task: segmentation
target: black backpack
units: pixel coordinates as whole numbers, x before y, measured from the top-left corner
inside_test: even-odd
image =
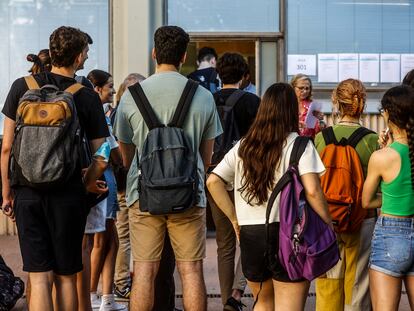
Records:
[[[158,120],[139,82],[128,88],[149,130],[143,145],[139,166],[139,180],[138,185],[140,210],[155,215],[162,215],[182,212],[195,205],[198,186],[197,163],[197,154],[193,149],[191,144],[182,127],[194,95],[199,84],[189,79],[182,94],[172,120],[167,126],[163,124]]]
[[[0,256],[0,311],[8,311],[12,309],[16,303],[19,298],[23,296],[24,290],[24,282],[19,278],[14,276],[13,272],[5,263],[1,255]]]
[[[227,99],[223,105],[218,105],[217,108],[223,129],[223,133],[215,139],[214,147],[214,151],[211,162],[213,166],[217,165],[223,158],[228,151],[239,141],[241,137],[237,123],[235,117],[234,111],[234,107],[243,96],[246,92],[236,89]]]

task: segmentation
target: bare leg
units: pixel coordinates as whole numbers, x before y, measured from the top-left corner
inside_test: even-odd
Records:
[[[105,258],[104,256],[105,252],[105,232],[94,233],[94,241],[92,250],[91,255],[91,279],[90,292],[96,292],[98,287],[99,280],[103,265]]]
[[[414,310],[414,276],[407,276],[404,280],[405,287],[407,292],[408,300],[409,298],[410,309],[413,310]]]
[[[183,290],[184,309],[187,311],[207,311],[207,305],[206,290],[203,273],[203,260],[198,261],[177,261],[177,267],[181,278]]]
[[[78,295],[79,311],[92,311],[90,296],[90,272],[91,274],[90,267],[91,263],[90,261],[90,257],[93,245],[93,234],[85,234],[83,238],[82,245],[82,256],[83,270],[77,274],[77,291]]]
[[[55,275],[54,282],[55,280],[56,294],[56,302],[59,311],[78,311],[78,304],[76,286],[76,274],[72,275]]]
[[[151,311],[153,307],[154,301],[154,283],[159,267],[159,261],[153,262],[142,262],[134,261],[134,271],[133,282],[130,300],[130,311]]]
[[[104,258],[104,262],[102,270],[102,294],[105,295],[112,294],[112,288],[114,280],[115,266],[116,258],[119,244],[118,241],[117,231],[115,225],[114,219],[107,219],[106,223],[105,240],[106,240],[105,245],[106,245],[105,250],[103,254]]]
[[[370,284],[370,290],[372,302],[372,306],[374,311],[397,311],[399,305],[401,294],[402,282],[401,278],[393,277],[378,271],[371,269],[369,270]]]
[[[53,275],[52,270],[47,272],[30,272],[29,277],[31,288],[30,302],[29,307],[30,311],[53,311],[52,293]]]
[[[268,279],[262,283],[262,287],[260,290],[260,282],[255,282],[247,281],[249,286],[252,291],[254,298],[255,302],[257,298],[257,301],[255,306],[254,311],[274,311],[274,295],[273,284],[272,279]]]
[[[303,311],[304,309],[310,285],[309,281],[298,282],[294,283],[281,282],[273,280],[274,293],[275,301],[275,311]]]

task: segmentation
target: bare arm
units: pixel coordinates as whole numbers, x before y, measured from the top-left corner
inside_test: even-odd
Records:
[[[199,149],[202,159],[204,166],[206,172],[211,163],[211,159],[213,151],[214,143],[214,139],[209,139],[211,140],[205,140],[201,141],[201,143]]]
[[[8,175],[9,171],[9,167],[10,155],[12,144],[14,139],[15,121],[5,116],[4,123],[3,136],[1,154],[1,167],[2,189],[2,193],[3,201],[2,205],[4,213],[8,216],[14,219],[13,208],[12,210],[13,203],[13,199],[11,191],[9,177]],[[5,209],[8,206],[12,208]]]
[[[382,195],[378,193],[378,187],[380,183],[381,179],[381,172],[378,161],[378,153],[374,152],[371,157],[369,161],[368,168],[368,173],[363,187],[362,200],[362,204],[363,208],[380,208],[382,205]]]
[[[332,228],[332,222],[330,214],[328,210],[328,205],[320,185],[320,179],[318,174],[314,173],[309,173],[301,176],[301,180],[304,187],[305,193],[306,198],[308,202],[318,215],[323,219],[325,223],[329,224]]]
[[[134,144],[130,144],[124,143],[119,141],[120,150],[124,167],[125,167],[128,171],[130,167],[136,152],[136,147]]]
[[[230,220],[236,233],[237,237],[239,236],[239,228],[236,214],[235,207],[231,199],[227,190],[226,189],[226,185],[224,181],[218,176],[214,174],[210,174],[207,180],[206,184],[209,191],[214,200],[217,205]]]
[[[109,189],[97,180],[103,175],[103,174],[107,166],[107,162],[94,160],[87,169],[87,170],[84,176],[84,183],[87,191],[100,194],[100,193],[104,193]],[[95,153],[101,145],[105,142],[105,138],[95,139],[90,141],[90,145],[93,153]]]

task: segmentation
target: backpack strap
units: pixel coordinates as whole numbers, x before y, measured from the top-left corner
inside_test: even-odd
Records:
[[[366,128],[361,126],[362,127],[357,128],[348,139],[348,145],[354,148],[355,149],[357,145],[363,137],[367,136],[366,135],[374,133],[374,132]]]
[[[286,185],[288,183],[292,180],[292,176],[290,171],[287,171],[279,180],[276,185],[269,198],[266,211],[266,225],[268,225],[271,211],[275,200],[277,196]],[[310,139],[309,137],[298,136],[295,140],[294,144],[292,148],[289,164],[290,166],[293,165],[297,166],[307,146]]]
[[[78,83],[75,83],[73,84],[67,88],[66,87],[65,92],[67,92],[73,95],[77,93],[78,91],[84,87],[82,84]]]
[[[292,150],[290,158],[289,165],[292,165],[297,166],[299,163],[300,159],[304,152],[307,146],[310,139],[309,137],[301,136],[297,136],[295,140]]]
[[[139,82],[133,85],[128,87],[129,90],[148,128],[151,130],[158,127],[165,127],[158,119],[147,98]]]
[[[29,90],[38,89],[40,89],[40,87],[36,80],[35,79],[32,75],[28,75],[30,76],[25,76],[24,78]]]
[[[338,143],[337,139],[336,138],[333,129],[333,127],[331,126],[322,130],[322,133],[325,143],[326,146],[330,144],[334,144],[337,145]]]
[[[225,102],[225,105],[230,107],[234,107],[236,104],[240,99],[242,97],[245,95],[245,92],[239,89],[238,89],[232,93],[227,99]]]
[[[187,114],[191,105],[192,101],[193,98],[198,87],[199,83],[196,82],[190,79],[188,79],[188,80],[183,91],[176,109],[172,120],[168,125],[168,126],[182,128]]]

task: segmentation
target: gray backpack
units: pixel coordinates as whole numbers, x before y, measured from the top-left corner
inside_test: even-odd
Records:
[[[80,149],[81,137],[79,121],[74,102],[73,95],[83,87],[80,83],[75,83],[64,91],[60,91],[55,85],[46,85],[40,88],[33,76],[24,77],[29,89],[22,97],[19,102],[16,114],[16,125],[14,139],[11,152],[10,171],[11,184],[24,185],[40,189],[49,189],[63,184],[69,180],[80,166]]]
[[[162,215],[182,212],[195,205],[198,186],[197,163],[197,155],[192,146],[182,127],[198,85],[196,81],[188,80],[180,99],[172,120],[168,125],[161,124],[158,119],[139,83],[128,88],[149,130],[143,145],[139,167],[139,182],[138,186],[140,210],[155,215]]]

